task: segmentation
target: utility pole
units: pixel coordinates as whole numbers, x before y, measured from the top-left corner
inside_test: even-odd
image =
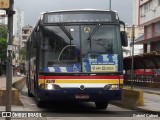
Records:
[[[133,85],[134,75],[134,46],[135,32],[135,26],[133,24],[132,29],[132,59],[131,68],[132,66],[131,75],[131,89],[133,89]]]
[[[8,16],[8,38],[6,39],[8,39],[7,43],[8,41],[7,46],[7,61],[6,74],[7,72],[6,77],[6,112],[11,112],[12,96],[12,52],[13,36],[13,16],[15,13],[14,9],[13,11],[14,0],[9,0],[10,4],[9,3],[9,7],[6,11],[6,12]],[[11,120],[11,117],[6,117],[6,120]]]
[[[11,112],[12,95],[12,50],[13,34],[13,15],[15,12],[13,10],[14,0],[0,0],[0,9],[5,10],[8,16],[8,29],[7,44],[7,57],[6,72],[6,112]],[[7,117],[4,119],[8,120],[11,120],[11,117]]]

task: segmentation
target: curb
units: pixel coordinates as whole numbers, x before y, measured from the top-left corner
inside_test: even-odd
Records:
[[[10,104],[18,106],[23,106],[23,105],[19,98],[19,92],[23,87],[25,84],[26,77],[25,79],[25,77],[13,83],[12,84],[12,103]],[[0,89],[0,106],[5,106],[6,104],[6,89],[2,89],[4,88]]]
[[[142,91],[145,93],[153,94],[160,95],[160,92],[156,92],[156,91],[160,91],[160,88],[153,88],[154,91],[152,91],[152,88],[150,87],[144,87],[140,86],[136,86],[132,89]],[[125,87],[130,88],[130,86],[129,85],[125,85]],[[146,89],[148,89],[149,88],[149,90],[145,90]],[[151,91],[148,91],[150,90],[151,88]]]
[[[144,90],[143,92],[146,93],[158,95],[160,95],[160,93],[158,93],[147,91]]]
[[[13,88],[18,89],[19,92],[24,86],[26,82],[26,77],[23,78],[18,81],[13,83],[12,86]]]
[[[131,106],[125,105],[119,102],[113,101],[112,101],[109,103],[120,107],[129,109],[134,110],[141,112],[147,112],[151,113],[158,114],[160,115],[160,111],[156,111],[150,110],[143,108],[142,108],[135,106]]]
[[[19,91],[17,89],[13,88],[12,87],[12,92],[11,90],[12,94],[12,97],[11,95],[12,101],[11,105],[12,103],[12,105],[23,106],[23,105],[19,98]],[[5,106],[6,104],[6,94],[7,96],[6,92],[8,92],[4,89],[1,89],[0,92],[0,106]]]
[[[141,112],[151,113],[160,115],[160,111],[153,111],[152,109],[145,107],[144,108],[145,104],[145,103],[143,99],[144,99],[143,95],[142,96],[138,94],[133,94],[131,90],[131,92],[129,91],[127,91],[127,95],[123,90],[122,99],[123,100],[115,101],[111,101],[110,103],[112,104],[120,107],[129,109],[134,110]],[[147,92],[151,94],[152,93],[153,95],[153,93],[153,92],[143,90],[135,89],[133,90],[135,91],[139,91],[139,92],[141,91],[144,95],[144,93],[148,93]],[[142,101],[143,104],[134,104],[134,102],[136,103],[140,101]],[[156,94],[158,93],[154,93],[155,95]],[[138,98],[135,98],[136,96]],[[134,100],[135,99],[135,102]]]
[[[132,105],[133,106],[140,106],[144,105],[144,96],[142,91],[131,89],[122,89],[122,99],[121,103],[128,106]]]

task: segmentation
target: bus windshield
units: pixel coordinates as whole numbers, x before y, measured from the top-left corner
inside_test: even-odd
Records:
[[[118,43],[117,38],[116,26],[112,25],[100,25],[99,27],[91,37],[90,37],[90,34],[92,34],[93,29],[94,31],[95,25],[91,25],[89,26],[82,26],[81,30],[82,46],[83,46],[82,49],[83,54],[86,54],[91,52],[96,53],[112,54],[117,53],[117,44],[118,46],[117,41]],[[88,39],[89,37],[91,38],[89,39]]]
[[[44,71],[45,72],[117,72],[118,70],[118,57],[119,51],[118,49],[120,44],[119,31],[118,32],[119,26],[113,25],[107,25],[103,24],[99,25],[96,24],[92,25],[76,25],[72,26],[59,24],[55,26],[44,26],[44,30],[43,39],[41,42],[40,63],[40,70]]]

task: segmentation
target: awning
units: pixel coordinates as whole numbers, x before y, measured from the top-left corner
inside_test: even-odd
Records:
[[[160,36],[156,36],[156,37],[149,38],[144,40],[137,41],[136,40],[134,44],[145,44],[158,41],[160,40]]]
[[[153,51],[153,52],[141,54],[139,55],[135,55],[134,58],[134,69],[160,69],[160,51]],[[132,63],[132,58],[131,56],[129,57],[125,57],[123,60],[124,65],[124,69],[127,70],[132,69],[131,65]]]

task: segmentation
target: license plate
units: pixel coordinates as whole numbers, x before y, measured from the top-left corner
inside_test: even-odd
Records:
[[[89,95],[85,94],[76,94],[75,97],[75,99],[89,99],[91,97]]]

